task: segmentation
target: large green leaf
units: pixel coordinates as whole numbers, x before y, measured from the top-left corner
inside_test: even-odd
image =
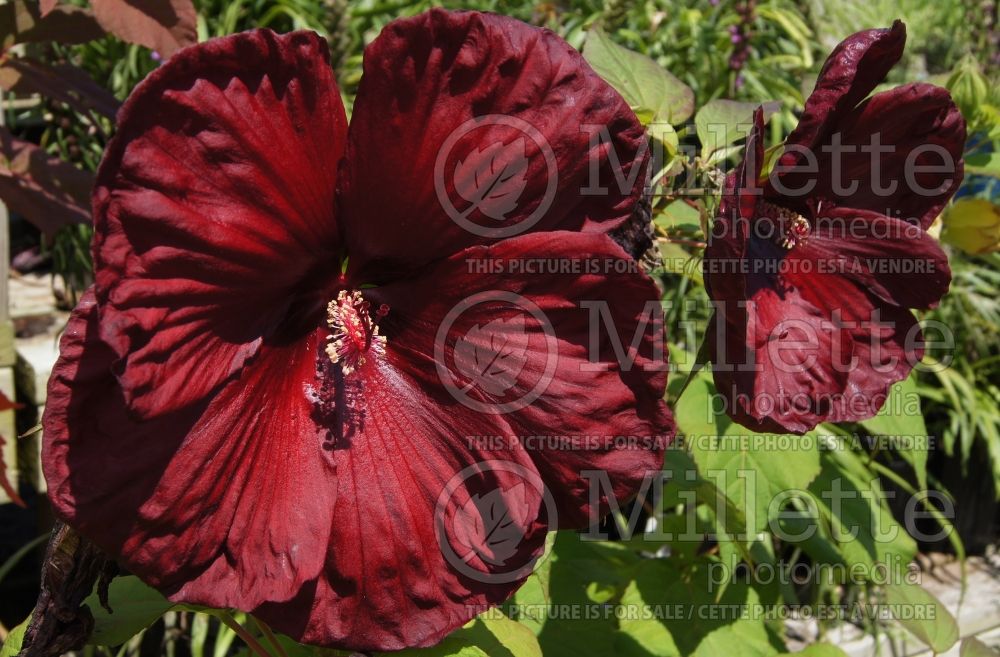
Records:
[[[589,30],[582,54],[594,70],[619,92],[645,124],[657,121],[664,121],[675,125],[683,123],[691,116],[694,108],[694,94],[690,88],[647,56],[627,49],[615,43],[599,27]]]
[[[893,583],[885,586],[885,600],[890,612],[908,631],[930,647],[936,653],[942,653],[950,649],[959,640],[959,629],[954,617],[932,594],[918,585],[905,582]]]
[[[586,654],[615,654],[617,625],[614,614],[607,614],[629,583],[631,569],[642,560],[636,553],[620,544],[587,540],[576,532],[563,530],[556,533],[550,556],[535,570],[538,577],[527,592],[522,588],[514,598],[513,607],[519,611],[519,620],[528,625],[527,617],[532,617],[538,632],[538,640],[546,657],[575,657]]]
[[[714,657],[728,654],[755,657],[764,657],[778,653],[769,642],[763,621],[753,617],[752,611],[761,609],[757,592],[744,584],[729,584],[721,595],[713,585],[720,579],[711,572],[713,568],[724,567],[721,563],[704,560],[682,569],[670,560],[652,559],[643,561],[635,570],[635,578],[629,585],[622,597],[623,614],[620,622],[621,630],[633,644],[627,654],[657,657]],[[752,614],[745,618],[743,613],[749,610]]]
[[[116,577],[109,586],[108,602],[111,609],[110,613],[101,605],[96,592],[83,601],[89,608],[94,617],[94,630],[89,640],[91,644],[110,646],[121,645],[156,621],[159,617],[174,606],[164,596],[134,576]]]
[[[851,578],[876,579],[884,577],[886,568],[896,574],[900,573],[916,554],[916,543],[896,521],[888,507],[878,479],[865,469],[856,453],[845,450],[828,450],[821,453],[821,472],[808,488],[822,521],[823,540],[829,541],[843,562],[850,567]]]
[[[773,502],[778,495],[785,496],[785,491],[804,491],[820,471],[819,446],[815,436],[781,436],[755,433],[729,420],[715,402],[719,399],[710,375],[703,371],[694,377],[675,407],[677,422],[686,439],[686,443],[702,477],[712,482],[736,508],[743,509],[748,542],[768,528],[768,523],[780,510]]]
[[[921,410],[920,396],[917,390],[916,372],[912,372],[908,378],[894,385],[891,389],[885,405],[876,416],[861,422],[862,426],[874,435],[889,437],[897,452],[913,467],[921,490],[927,490],[927,465],[929,446],[929,440],[926,425]]]

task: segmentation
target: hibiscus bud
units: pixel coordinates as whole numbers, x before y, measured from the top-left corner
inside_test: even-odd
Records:
[[[974,118],[980,106],[989,102],[989,85],[978,64],[973,57],[966,57],[958,65],[949,78],[946,84],[953,98],[966,120],[970,120]]]
[[[984,254],[1000,249],[1000,207],[988,201],[980,199],[969,199],[956,202],[945,215],[942,241],[971,254]]]

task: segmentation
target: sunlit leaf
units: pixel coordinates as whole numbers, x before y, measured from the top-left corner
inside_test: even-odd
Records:
[[[413,649],[390,653],[395,657],[490,657],[499,655],[507,657],[541,657],[542,653],[537,639],[529,628],[508,618],[496,610],[491,610],[476,618],[448,636],[435,646],[423,649]]]
[[[14,657],[20,652],[23,642],[24,636],[30,622],[30,615],[24,621],[9,631],[5,640],[0,648],[0,657]]]
[[[702,147],[702,158],[708,159],[746,137],[753,125],[753,114],[761,104],[722,99],[717,99],[709,102],[700,108],[695,118],[696,131]],[[779,103],[764,103],[764,113],[765,121],[778,109]]]
[[[926,644],[936,653],[942,653],[950,649],[959,640],[959,629],[954,617],[934,596],[925,589],[917,585],[904,582],[888,584],[885,588],[885,600],[891,614],[912,634]]]
[[[908,378],[892,386],[885,404],[876,416],[861,422],[862,426],[874,435],[889,437],[898,452],[913,468],[922,491],[927,489],[927,465],[929,446],[929,438],[921,408],[920,399],[916,384],[916,372],[912,372]]]
[[[665,121],[675,125],[682,123],[690,117],[694,108],[694,93],[688,86],[647,56],[627,49],[613,42],[602,29],[595,27],[589,31],[583,50],[583,55],[594,70],[621,94],[645,124],[655,121]]]

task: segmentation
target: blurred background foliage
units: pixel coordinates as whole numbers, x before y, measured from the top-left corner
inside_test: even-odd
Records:
[[[638,605],[712,598],[705,583],[706,568],[715,563],[747,567],[756,564],[859,565],[866,571],[895,555],[905,567],[920,549],[978,553],[996,541],[1000,482],[1000,214],[1000,162],[996,156],[1000,132],[1000,53],[996,3],[991,0],[474,0],[466,2],[408,0],[194,0],[198,41],[255,27],[316,30],[329,38],[332,60],[348,112],[361,75],[363,50],[389,21],[437,6],[494,11],[551,29],[580,50],[600,28],[612,44],[644,56],[692,90],[698,111],[721,99],[753,104],[779,102],[769,124],[769,145],[779,144],[793,127],[827,53],[848,34],[903,19],[909,32],[905,57],[884,86],[921,80],[949,87],[970,124],[966,184],[932,230],[944,240],[955,276],[949,294],[921,319],[947,327],[955,340],[931,346],[926,367],[894,391],[900,400],[920,399],[923,409],[902,404],[861,425],[825,426],[804,438],[815,446],[788,452],[718,453],[691,440],[668,456],[666,470],[678,475],[666,488],[660,508],[641,511],[667,525],[693,521],[706,537],[703,541],[658,541],[632,535],[627,508],[614,515],[609,528],[616,541],[580,544],[559,532],[552,553],[514,599],[522,604],[630,602]],[[712,378],[703,372],[689,376],[709,312],[699,262],[722,171],[740,159],[739,137],[709,148],[693,123],[645,116],[655,145],[667,148],[656,178],[665,185],[652,204],[658,251],[653,273],[662,285],[673,359],[679,366],[667,393],[688,438],[744,434],[713,408]],[[113,126],[113,109],[165,56],[110,33],[93,39],[38,39],[10,48],[19,38],[5,26],[0,85],[7,89],[4,122],[12,135],[85,173],[96,169]],[[508,607],[512,619],[485,618],[460,631],[446,647],[425,654],[489,654],[482,642],[498,641],[510,655],[546,654],[713,655],[777,655],[790,640],[820,641],[833,622],[820,622],[817,636],[794,637],[782,622],[742,620],[696,628],[655,620],[631,622],[613,618],[594,623],[520,618]],[[891,490],[905,495],[931,486],[953,497],[958,516],[928,521],[930,527],[958,528],[945,539],[918,543],[907,535],[859,547],[837,540],[834,530],[839,520],[824,504],[824,493],[836,477],[863,491]],[[155,606],[155,615],[131,620],[137,635],[114,648],[88,648],[107,655],[157,654],[160,645],[170,654],[223,657],[236,651],[230,619]],[[817,512],[818,537],[803,543],[783,541],[746,516],[751,508],[775,522],[777,513],[707,473],[729,458],[755,470],[765,482],[805,489]],[[43,229],[26,229],[14,239],[15,255],[32,252],[60,283],[68,307],[90,282],[89,225],[76,221],[44,222],[25,216]],[[731,580],[724,595],[738,602],[804,604],[882,601],[912,594],[906,587],[881,586],[868,574],[859,581],[823,579],[785,588]],[[14,60],[27,59],[82,72],[60,78],[73,93],[61,95],[5,75]],[[875,495],[857,500],[852,516],[866,520],[868,532],[898,523],[901,508]],[[933,436],[935,443],[885,450],[857,438],[875,435]],[[65,195],[46,199],[45,213],[87,214],[86,204]],[[134,581],[120,586],[126,608],[130,596],[156,596]],[[852,622],[877,635],[888,628],[883,618],[860,618]],[[41,20],[34,0],[8,0],[14,6]],[[944,611],[933,630],[948,636],[950,616]],[[283,650],[293,655],[313,652],[282,640]],[[749,525],[764,531],[754,539],[737,537]],[[905,628],[926,642],[928,627]],[[727,519],[718,515],[718,500],[733,511]],[[837,442],[839,449],[821,449],[820,440]],[[683,194],[693,181],[703,194]],[[88,3],[74,0],[62,4],[84,8]],[[7,163],[17,154],[5,143]],[[14,173],[40,179],[31,169]],[[525,626],[533,638],[521,642]]]

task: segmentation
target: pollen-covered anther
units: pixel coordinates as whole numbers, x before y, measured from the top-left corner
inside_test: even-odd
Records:
[[[327,321],[331,331],[326,348],[327,355],[334,364],[340,364],[344,376],[349,375],[365,364],[366,358],[373,354],[378,357],[384,353],[385,337],[380,334],[377,322],[388,313],[389,309],[384,303],[372,314],[369,302],[364,299],[360,292],[342,290],[336,299],[329,302],[327,309]]]
[[[791,249],[796,246],[803,243],[808,239],[811,229],[809,222],[805,218],[800,215],[795,215],[791,220],[780,245],[786,249]]]

